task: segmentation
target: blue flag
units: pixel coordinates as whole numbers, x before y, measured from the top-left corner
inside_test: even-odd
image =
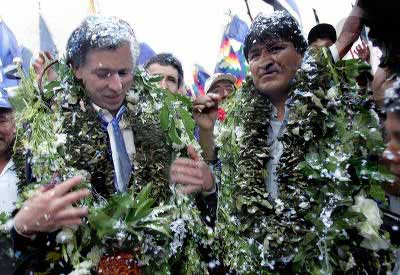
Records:
[[[137,65],[144,65],[147,61],[147,60],[156,55],[155,51],[146,43],[143,42],[139,44],[140,49],[140,53],[139,57],[137,61]]]
[[[302,26],[302,21],[300,11],[296,2],[296,0],[265,0],[263,1],[273,6],[274,10],[285,10],[291,14],[297,21],[299,24],[301,28]]]
[[[4,22],[4,21],[0,20],[0,78],[0,88],[5,88],[19,85],[18,84],[18,81],[13,79],[8,79],[3,71],[4,68],[13,63],[13,58],[21,56],[19,47],[16,38],[12,32]]]
[[[249,29],[249,28],[246,23],[242,20],[236,15],[234,16],[233,17],[231,23],[230,23],[227,31],[226,34],[228,38],[231,38],[243,43],[245,39],[247,33]]]
[[[51,53],[53,57],[57,58],[58,54],[58,50],[51,33],[49,29],[45,20],[41,14],[39,14],[39,40],[40,44],[39,45],[40,51],[47,51]]]
[[[204,86],[206,81],[210,76],[203,67],[197,64],[195,64],[193,74],[193,78],[194,82],[193,86],[193,90],[196,96],[203,95],[205,95]]]

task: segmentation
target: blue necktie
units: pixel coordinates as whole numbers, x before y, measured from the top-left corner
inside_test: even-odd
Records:
[[[126,106],[121,106],[117,114],[112,119],[110,122],[106,121],[106,120],[102,114],[99,115],[101,122],[103,131],[107,131],[108,125],[111,123],[113,129],[115,142],[116,144],[118,159],[116,160],[113,159],[114,165],[114,183],[116,190],[120,193],[126,192],[127,188],[129,184],[131,173],[133,168],[130,161],[125,145],[125,144],[121,130],[119,126],[119,123],[123,115],[126,110]],[[117,169],[116,165],[118,165],[119,169]],[[111,142],[111,136],[110,139]]]

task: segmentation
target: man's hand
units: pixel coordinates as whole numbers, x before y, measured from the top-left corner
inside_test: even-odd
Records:
[[[189,146],[188,149],[188,154],[191,159],[183,158],[177,158],[173,163],[170,170],[170,178],[172,183],[179,184],[181,191],[185,194],[189,194],[201,192],[211,192],[215,190],[215,186],[214,177],[210,169],[206,163],[200,159],[200,157],[193,147]]]
[[[207,131],[212,131],[217,117],[217,112],[218,104],[221,100],[221,96],[214,94],[207,94],[209,95],[200,96],[196,98],[193,102],[193,116],[197,125],[199,126],[200,130]]]
[[[35,59],[35,61],[32,65],[37,76],[37,81],[39,81],[47,65],[54,60],[50,53],[46,51],[45,52],[41,52],[39,53],[39,57]],[[53,81],[57,79],[57,74],[52,67],[47,70],[47,79],[49,82]]]
[[[88,196],[91,192],[87,189],[83,189],[73,192],[69,191],[83,180],[82,176],[77,176],[57,185],[53,188],[41,187],[37,195],[25,202],[23,206],[16,215],[14,219],[14,226],[17,232],[26,235],[32,235],[39,232],[50,232],[65,226],[80,225],[82,222],[81,218],[88,214],[87,208],[83,207],[72,207],[71,205]]]
[[[358,57],[364,61],[368,63],[369,63],[370,55],[370,53],[368,45],[363,42],[362,43],[357,45],[355,49],[355,52]]]

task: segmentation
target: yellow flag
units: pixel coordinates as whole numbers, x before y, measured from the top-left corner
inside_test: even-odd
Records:
[[[93,15],[97,14],[95,2],[94,4],[94,0],[87,0],[89,1],[88,6],[88,10],[89,14]]]

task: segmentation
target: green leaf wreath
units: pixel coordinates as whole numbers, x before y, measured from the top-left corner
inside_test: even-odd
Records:
[[[281,139],[284,150],[278,167],[279,199],[272,199],[266,191],[265,179],[267,175],[266,165],[271,156],[268,140],[268,128],[272,110],[271,102],[257,91],[250,77],[230,101],[227,108],[227,118],[221,128],[217,143],[220,147],[219,153],[222,163],[219,216],[216,230],[220,240],[215,242],[214,249],[228,271],[244,274],[297,273],[330,274],[342,271],[356,273],[367,271],[375,274],[390,271],[394,260],[387,234],[380,227],[382,221],[375,201],[367,198],[379,189],[381,183],[391,179],[390,174],[377,162],[385,147],[380,133],[377,119],[367,95],[361,93],[355,79],[367,66],[359,60],[340,61],[334,65],[326,49],[309,49],[291,87],[289,113],[286,129]]]
[[[206,243],[211,233],[202,224],[199,212],[195,206],[192,198],[182,195],[169,185],[168,171],[172,156],[182,154],[184,146],[190,144],[199,150],[199,146],[193,136],[194,122],[191,116],[191,101],[183,96],[173,94],[155,84],[160,80],[156,77],[149,77],[142,69],[137,69],[134,78],[134,85],[126,96],[127,110],[125,117],[133,128],[136,148],[133,164],[135,168],[131,181],[131,187],[126,194],[114,194],[112,162],[107,161],[107,135],[102,131],[95,113],[88,111],[91,106],[82,87],[74,77],[71,69],[63,60],[54,66],[58,76],[58,80],[47,83],[41,91],[37,86],[34,73],[23,79],[14,102],[18,106],[22,107],[18,115],[19,124],[15,148],[14,160],[20,180],[20,207],[24,201],[33,195],[38,186],[56,180],[61,181],[78,174],[86,175],[87,179],[82,185],[92,190],[93,196],[84,200],[80,204],[89,207],[89,215],[85,225],[75,228],[63,228],[56,237],[58,248],[47,254],[47,263],[55,263],[62,258],[73,266],[76,272],[83,272],[95,271],[101,257],[119,250],[132,252],[137,262],[145,272],[170,271],[173,265],[180,261],[179,269],[186,273],[194,271],[206,270],[206,264],[201,261],[198,246],[202,243]],[[27,184],[25,165],[26,159],[29,163],[34,182]],[[99,183],[92,186],[91,179],[98,179]]]

